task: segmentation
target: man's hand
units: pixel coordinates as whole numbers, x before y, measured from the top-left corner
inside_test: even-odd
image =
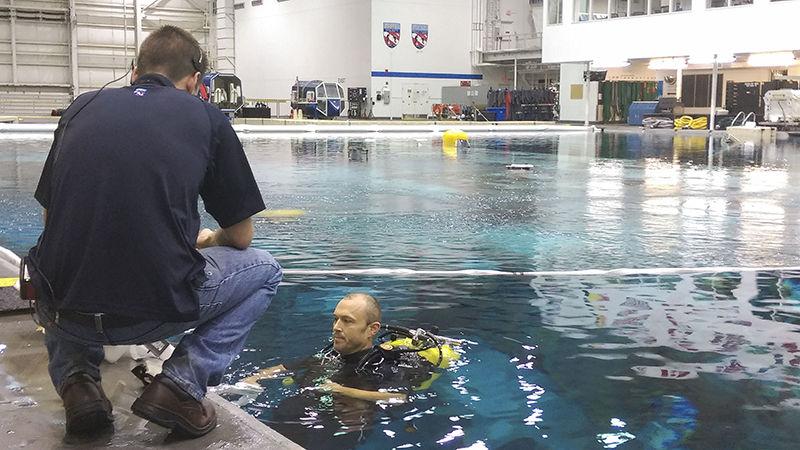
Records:
[[[254,232],[254,230],[251,218],[249,218],[226,228],[212,230],[205,228],[199,231],[197,239],[196,246],[199,249],[217,246],[228,246],[243,250],[250,246]]]
[[[211,247],[215,245],[213,242],[214,236],[214,231],[208,228],[204,228],[200,230],[197,238],[196,245],[197,248],[200,249]]]

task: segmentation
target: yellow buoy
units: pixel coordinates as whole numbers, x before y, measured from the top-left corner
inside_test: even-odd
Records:
[[[468,135],[464,131],[455,129],[451,129],[444,132],[442,139],[443,145],[444,150],[457,148],[459,142],[464,142],[468,144],[469,140]]]
[[[282,219],[288,219],[302,217],[305,213],[305,211],[298,209],[277,209],[275,210],[265,210],[256,214],[255,217],[259,218]]]

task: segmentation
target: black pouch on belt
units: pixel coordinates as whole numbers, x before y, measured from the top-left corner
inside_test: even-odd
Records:
[[[20,290],[20,299],[30,301],[38,299],[37,293],[31,278],[29,267],[29,261],[27,255],[21,259],[19,276]]]

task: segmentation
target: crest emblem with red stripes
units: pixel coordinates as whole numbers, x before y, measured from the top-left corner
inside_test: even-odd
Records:
[[[383,35],[386,45],[390,48],[396,47],[400,40],[400,24],[396,23],[384,22],[384,28]]]
[[[429,34],[429,28],[427,24],[412,24],[411,36],[414,46],[418,49],[423,49],[426,45],[428,40]]]

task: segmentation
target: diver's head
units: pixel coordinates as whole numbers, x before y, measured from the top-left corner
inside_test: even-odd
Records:
[[[365,293],[349,293],[337,305],[333,314],[333,325],[332,329],[334,349],[341,355],[346,355],[354,353],[370,348],[373,344],[373,340],[380,327],[381,313],[380,306],[375,298]]]

